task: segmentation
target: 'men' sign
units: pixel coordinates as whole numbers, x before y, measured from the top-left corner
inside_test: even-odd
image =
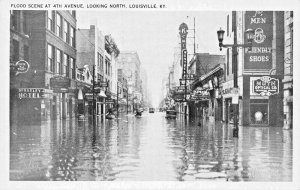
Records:
[[[272,67],[272,52],[273,30],[273,11],[246,11],[245,16],[245,30],[250,29],[254,29],[254,37],[252,50],[250,51],[245,47],[244,64],[244,70],[265,70],[269,71]],[[245,42],[247,42],[246,35],[245,36]]]

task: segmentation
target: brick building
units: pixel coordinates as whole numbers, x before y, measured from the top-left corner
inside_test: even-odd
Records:
[[[11,38],[15,38],[14,31],[15,24],[20,32],[20,35],[25,34],[22,38],[24,40],[23,46],[28,44],[28,48],[24,46],[24,50],[19,46],[20,51],[28,52],[29,62],[30,68],[27,72],[19,75],[25,79],[19,82],[12,80],[15,91],[15,101],[18,105],[17,113],[19,120],[41,121],[51,119],[61,119],[70,118],[75,116],[76,99],[75,95],[76,91],[76,45],[75,41],[76,29],[76,11],[12,11],[11,18],[12,23],[11,28]],[[40,94],[39,98],[17,98],[20,94],[21,90],[28,94],[38,90]],[[16,60],[14,52],[18,49],[16,46],[17,44],[14,40],[11,45],[11,59]],[[59,82],[63,82],[63,86],[59,86]],[[25,52],[24,55],[19,54],[25,58]]]

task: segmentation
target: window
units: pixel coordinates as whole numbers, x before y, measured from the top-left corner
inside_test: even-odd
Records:
[[[290,58],[293,63],[293,24],[292,22],[289,26],[290,30],[290,38],[291,52],[291,57]]]
[[[13,48],[12,57],[12,61],[15,62],[19,60],[19,42],[17,40],[13,40]]]
[[[55,72],[54,59],[54,47],[52,45],[48,44],[48,59],[47,70],[53,72]]]
[[[56,35],[60,37],[62,37],[62,16],[59,14],[57,14],[56,21]]]
[[[64,22],[64,41],[69,44],[70,42],[70,35],[69,24],[65,19]]]
[[[18,10],[14,10],[10,12],[11,14],[11,19],[10,17],[11,21],[11,25],[12,29],[16,30],[17,31],[21,30],[20,29],[18,19],[19,21],[20,15],[20,11]]]
[[[64,71],[63,71],[66,77],[69,77],[69,56],[65,54],[64,55]]]
[[[104,69],[103,56],[100,54],[100,69],[103,73]]]
[[[54,32],[54,11],[51,11],[49,9],[47,13],[48,17],[48,29]]]
[[[56,73],[61,74],[62,74],[62,52],[61,51],[57,49],[56,54],[56,60],[57,66],[56,69],[57,67]]]
[[[25,45],[24,46],[24,59],[25,61],[29,61],[29,46]]]
[[[75,28],[73,27],[71,27],[70,36],[70,44],[73,48],[74,47],[76,46],[75,41]]]
[[[27,23],[28,17],[26,13],[24,11],[23,13],[23,32],[24,34],[28,34],[29,32],[28,24]]]
[[[73,10],[71,14],[72,14],[72,16],[76,18],[76,11]]]
[[[75,79],[75,59],[74,58],[70,58],[70,67],[71,69],[70,78]]]
[[[105,63],[105,74],[109,73],[108,72],[108,60],[106,58]]]

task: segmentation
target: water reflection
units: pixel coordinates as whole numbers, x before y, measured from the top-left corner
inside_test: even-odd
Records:
[[[161,112],[153,114],[144,114],[140,119],[130,115],[111,120],[102,120],[98,117],[94,126],[89,119],[81,121],[70,120],[41,123],[41,125],[27,125],[11,126],[10,180],[86,180],[90,181],[99,180],[175,180],[184,181],[188,180],[213,181],[292,181],[292,131],[271,127],[240,127],[238,139],[232,137],[232,127],[219,123],[213,125],[203,121],[204,125],[198,126],[198,121],[186,121],[180,117],[175,120],[166,120]]]

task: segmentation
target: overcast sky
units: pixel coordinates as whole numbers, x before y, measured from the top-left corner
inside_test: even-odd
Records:
[[[121,51],[137,51],[141,62],[141,66],[146,69],[148,76],[148,86],[153,104],[158,106],[161,96],[161,85],[163,77],[167,76],[168,71],[168,67],[172,64],[174,55],[174,48],[178,46],[178,29],[180,24],[184,22],[188,25],[189,29],[193,29],[193,19],[195,16],[196,30],[196,43],[198,47],[196,52],[216,54],[225,54],[219,51],[216,31],[221,27],[225,30],[226,22],[226,17],[229,12],[205,11],[190,12],[184,11],[111,11],[77,11],[77,27],[83,29],[89,28],[90,25],[96,23],[103,34],[111,34]],[[187,44],[190,49],[189,53],[193,53],[193,40],[189,37],[193,37],[193,31],[189,31],[188,37],[191,45]]]

